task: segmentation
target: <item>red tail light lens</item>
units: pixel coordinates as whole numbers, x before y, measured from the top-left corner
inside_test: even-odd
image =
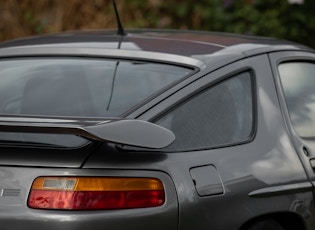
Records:
[[[114,178],[92,177],[69,177],[65,178],[55,177],[38,177],[33,183],[28,201],[29,208],[46,209],[86,210],[118,209],[156,207],[164,204],[165,200],[164,186],[160,180],[153,178]]]

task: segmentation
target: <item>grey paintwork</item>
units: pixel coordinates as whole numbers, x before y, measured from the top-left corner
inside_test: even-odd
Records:
[[[192,94],[205,85],[211,86],[215,82],[245,69],[250,69],[254,71],[256,82],[257,103],[256,112],[256,132],[251,141],[242,145],[225,148],[183,153],[178,153],[178,158],[174,159],[177,153],[170,154],[169,166],[166,166],[175,182],[181,181],[190,176],[188,171],[170,166],[172,161],[183,162],[182,168],[190,168],[205,165],[214,165],[217,169],[224,186],[225,194],[221,196],[201,198],[192,189],[193,183],[187,182],[186,189],[182,189],[178,193],[180,203],[184,203],[189,207],[181,206],[180,212],[184,221],[183,226],[190,226],[182,229],[188,229],[194,227],[188,223],[197,216],[202,219],[198,223],[207,222],[207,227],[215,229],[237,229],[244,223],[248,216],[255,217],[261,216],[269,213],[298,212],[287,207],[295,208],[294,203],[299,204],[304,213],[299,213],[298,216],[303,216],[310,226],[314,226],[314,218],[307,218],[313,204],[312,189],[292,143],[283,119],[274,83],[273,76],[267,55],[257,55],[257,56],[242,60],[208,74],[196,81],[189,84],[172,97],[153,107],[151,111],[139,117],[143,119],[152,119],[158,114],[162,113],[184,97]],[[264,195],[269,194],[265,199],[249,197],[259,189],[265,189]],[[278,189],[280,185],[289,185],[293,187],[281,187],[281,192],[270,195],[270,191]],[[222,218],[228,216],[230,220],[223,223]],[[196,229],[206,229],[203,225]],[[187,192],[188,188],[193,191]]]
[[[89,143],[93,147],[76,159],[74,150],[70,155],[76,160],[73,166],[69,158],[66,165],[52,157],[47,156],[51,162],[47,167],[39,167],[40,163],[31,164],[39,157],[42,164],[45,158],[39,154],[68,154],[70,150],[29,149],[37,153],[27,160],[21,155],[10,164],[8,153],[2,159],[6,165],[0,167],[0,188],[4,195],[10,189],[15,189],[12,196],[0,196],[0,221],[3,229],[33,229],[37,228],[54,229],[132,229],[209,230],[237,230],[254,220],[265,216],[290,223],[285,230],[293,226],[300,230],[310,230],[315,228],[313,192],[315,176],[309,160],[314,158],[314,141],[299,140],[292,131],[281,92],[276,69],[278,63],[288,58],[315,60],[312,50],[302,47],[266,39],[254,39],[246,37],[224,36],[220,34],[201,34],[195,36],[196,44],[208,39],[208,46],[220,49],[208,54],[195,54],[197,59],[207,64],[207,68],[200,68],[199,72],[183,81],[127,114],[125,118],[152,121],[157,117],[197,92],[237,73],[245,70],[251,72],[255,80],[254,98],[255,104],[255,128],[249,139],[239,144],[218,148],[181,152],[150,151],[136,148],[129,149],[105,143],[101,144]],[[26,201],[31,184],[35,177],[48,175],[111,176],[125,176],[156,177],[163,181],[166,191],[166,202],[163,206],[156,208],[127,210],[82,212],[37,210],[27,208]],[[173,41],[188,40],[190,34],[174,33],[164,35],[164,43],[174,35]],[[158,34],[144,31],[144,35],[128,36],[124,40],[137,38],[159,40]],[[25,45],[36,44],[36,40],[24,41]],[[303,147],[309,149],[310,155],[304,156]],[[46,42],[53,43],[53,39],[48,37]],[[27,151],[21,147],[17,152]],[[80,153],[80,148],[75,151]]]
[[[280,100],[282,101],[281,105],[282,111],[284,115],[284,121],[286,122],[289,134],[290,134],[292,142],[294,143],[295,149],[302,162],[308,176],[314,187],[315,178],[314,167],[312,163],[315,158],[315,144],[314,139],[307,139],[299,137],[295,132],[291,124],[290,125],[290,120],[289,115],[287,110],[283,93],[281,89],[280,79],[278,71],[278,64],[289,61],[298,61],[315,62],[315,53],[306,52],[298,51],[288,51],[286,52],[276,52],[270,55],[270,59],[272,64],[272,68],[275,79]]]

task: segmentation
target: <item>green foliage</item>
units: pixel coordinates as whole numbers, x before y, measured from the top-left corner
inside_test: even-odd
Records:
[[[192,0],[178,1],[172,0],[168,1],[156,0],[146,1],[140,0],[124,1],[125,5],[136,6],[145,10],[142,18],[133,17],[127,24],[128,27],[151,27],[205,30],[220,31],[245,34],[253,35],[268,36],[295,41],[301,43],[311,46],[315,48],[315,40],[312,36],[315,32],[315,0],[304,0],[304,4],[289,4],[288,0],[202,0],[198,1]],[[151,4],[155,1],[155,5]]]
[[[230,32],[253,35],[268,36],[295,41],[315,48],[315,41],[313,37],[315,33],[315,0],[304,0],[304,4],[289,4],[287,0],[173,0],[116,0],[124,28],[150,28],[187,29]],[[34,34],[58,32],[64,30],[116,28],[116,22],[112,5],[112,0],[22,0],[15,1],[9,0],[1,0],[1,6],[5,13],[1,14],[0,27],[1,31],[0,40],[12,39],[14,37],[28,36]]]
[[[40,21],[36,20],[33,13],[29,11],[28,11],[24,13],[24,16],[25,22],[30,29],[31,27],[34,34],[39,34],[43,32],[43,23]]]

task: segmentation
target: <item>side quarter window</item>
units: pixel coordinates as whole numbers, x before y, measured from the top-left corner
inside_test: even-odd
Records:
[[[285,98],[291,121],[296,132],[299,136],[308,138],[315,137],[315,64],[308,62],[286,62],[288,63],[283,63],[278,66],[282,86]]]
[[[250,138],[253,128],[253,108],[252,85],[252,78],[250,72],[243,72],[206,89],[190,98],[155,121],[158,124],[173,131],[176,137],[175,142],[165,149],[171,151],[193,150],[224,146],[244,142]]]

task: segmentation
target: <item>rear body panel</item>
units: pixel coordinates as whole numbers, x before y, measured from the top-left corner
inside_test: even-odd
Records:
[[[167,174],[156,171],[128,170],[103,170],[92,169],[94,170],[83,169],[41,168],[17,167],[1,167],[0,172],[1,187],[0,206],[0,220],[2,229],[40,229],[44,227],[46,229],[102,229],[106,228],[118,230],[126,229],[126,225],[130,229],[177,229],[178,213],[178,209],[176,193],[173,182]],[[94,211],[71,211],[43,210],[31,209],[27,207],[27,202],[28,196],[33,180],[40,176],[89,176],[126,177],[149,177],[161,179],[165,187],[166,201],[162,207],[135,209]]]

